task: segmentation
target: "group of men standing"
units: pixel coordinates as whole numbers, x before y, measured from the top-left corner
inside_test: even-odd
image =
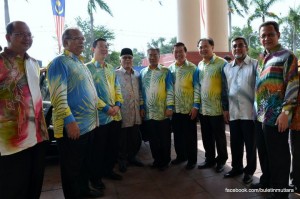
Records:
[[[278,42],[280,35],[278,23],[272,21],[263,23],[259,28],[260,40],[265,49],[264,56],[260,62],[247,56],[248,44],[244,37],[236,37],[231,42],[233,61],[229,63],[214,53],[214,41],[210,38],[201,38],[198,42],[199,53],[203,59],[197,66],[186,59],[187,48],[180,41],[173,46],[175,62],[168,67],[159,64],[160,52],[158,48],[151,48],[146,51],[150,65],[138,72],[132,69],[133,63],[133,54],[130,48],[121,49],[120,66],[117,70],[105,61],[108,51],[108,45],[105,39],[100,38],[94,41],[92,48],[94,55],[92,60],[87,64],[83,63],[84,36],[78,28],[67,28],[62,35],[64,51],[49,64],[47,74],[53,110],[53,126],[59,149],[62,185],[65,198],[101,197],[105,186],[101,179],[105,177],[120,181],[123,177],[113,171],[116,161],[121,172],[126,172],[128,164],[144,166],[136,157],[141,144],[139,126],[143,121],[148,134],[153,161],[152,167],[164,171],[171,164],[175,165],[187,162],[185,168],[190,171],[197,165],[197,119],[199,115],[203,144],[205,151],[205,161],[199,165],[198,169],[215,168],[216,172],[222,172],[228,157],[224,123],[229,123],[232,158],[232,170],[224,174],[225,178],[234,177],[244,173],[243,183],[247,184],[252,182],[252,176],[256,169],[256,149],[257,147],[262,173],[259,184],[251,184],[255,188],[276,188],[281,189],[289,187],[290,161],[291,163],[288,136],[290,127],[293,160],[292,181],[296,191],[300,190],[299,159],[299,129],[300,119],[299,75],[297,59],[291,52],[283,48]],[[38,86],[39,66],[26,52],[32,44],[32,35],[27,25],[19,20],[8,24],[6,37],[8,44],[0,58],[0,156],[0,198],[39,198],[42,186],[44,167],[44,156],[47,144],[47,131],[42,112],[42,98]],[[173,132],[176,158],[171,161],[171,132]],[[272,193],[268,198],[288,198],[288,193]],[[245,144],[247,165],[243,167],[243,152]]]

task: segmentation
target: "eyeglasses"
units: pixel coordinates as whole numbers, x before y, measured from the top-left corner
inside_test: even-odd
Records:
[[[123,56],[120,58],[125,59],[129,59],[130,60],[134,58],[131,56]]]
[[[262,39],[266,39],[264,38],[268,37],[272,38],[276,36],[278,34],[275,32],[270,32],[272,33],[264,34],[260,35],[261,40]]]
[[[23,39],[27,37],[31,38],[35,37],[30,33],[22,32],[16,32],[11,34],[15,36]]]
[[[234,49],[246,47],[246,45],[242,44],[235,44],[231,47]]]
[[[84,43],[85,39],[84,37],[70,37],[65,39],[69,39],[75,41],[83,41]]]

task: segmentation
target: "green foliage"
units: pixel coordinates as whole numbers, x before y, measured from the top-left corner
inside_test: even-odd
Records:
[[[237,13],[239,16],[244,17],[243,13],[247,14],[247,10],[249,9],[248,6],[248,0],[227,0],[228,8],[230,13]]]
[[[139,51],[135,48],[131,49],[133,50],[133,57],[134,55],[133,64],[135,66],[141,66],[142,60],[143,59],[146,57],[144,53],[142,52],[137,52]]]
[[[76,19],[77,25],[81,30],[86,40],[85,43],[85,48],[83,52],[83,56],[85,57],[86,61],[89,61],[92,57],[93,55],[91,49],[93,41],[92,42],[91,33],[91,29],[89,21],[85,20],[82,20],[81,17],[77,17]],[[104,26],[95,26],[94,28],[94,32],[95,38],[103,38],[107,39],[108,43],[113,40],[115,39],[115,35],[113,31],[110,30]]]
[[[120,52],[112,51],[108,56],[106,59],[106,61],[114,67],[117,68],[120,66]]]
[[[156,40],[152,39],[151,42],[148,42],[147,45],[148,48],[159,48],[160,50],[160,54],[163,54],[172,53],[173,45],[176,44],[177,40],[176,37],[171,38],[169,42],[166,43],[166,39],[162,37],[161,37]]]

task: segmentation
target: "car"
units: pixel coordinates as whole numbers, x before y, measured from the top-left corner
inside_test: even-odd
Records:
[[[57,156],[58,154],[57,142],[55,137],[54,136],[53,126],[52,121],[52,107],[50,99],[50,94],[48,86],[48,82],[46,76],[46,71],[42,71],[40,77],[40,87],[43,100],[43,110],[46,123],[48,131],[49,136],[49,140],[50,142],[47,151],[46,155],[49,156]]]

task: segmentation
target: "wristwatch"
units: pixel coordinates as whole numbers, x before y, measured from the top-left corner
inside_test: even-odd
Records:
[[[287,110],[282,109],[282,111],[285,115],[289,115],[289,111]]]

